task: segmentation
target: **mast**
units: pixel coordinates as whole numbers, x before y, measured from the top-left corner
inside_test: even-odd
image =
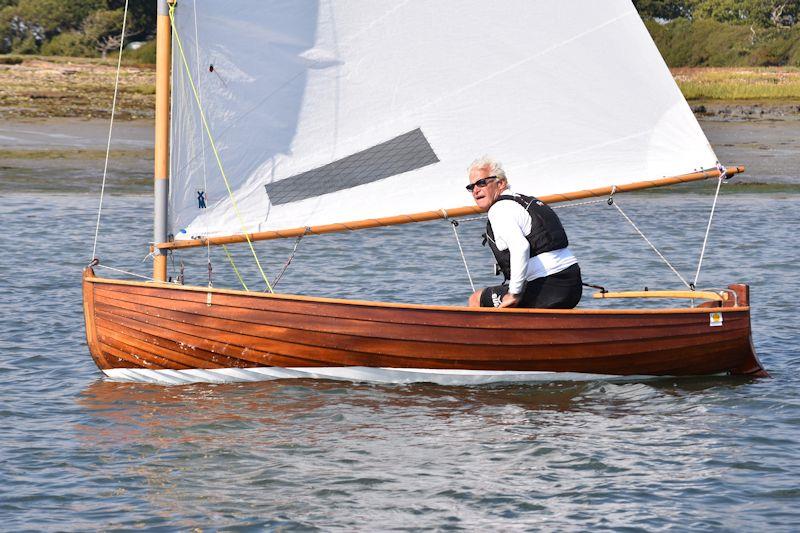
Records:
[[[157,0],[157,47],[156,70],[155,142],[154,151],[154,219],[154,252],[153,278],[157,281],[167,281],[167,251],[161,249],[156,245],[167,241],[167,219],[169,180],[170,81],[171,35],[169,9],[170,0]]]

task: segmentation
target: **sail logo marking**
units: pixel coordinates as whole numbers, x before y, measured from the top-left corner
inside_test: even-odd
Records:
[[[374,182],[440,162],[420,127],[390,140],[337,160],[317,168],[264,185],[272,205],[286,204],[335,192]]]

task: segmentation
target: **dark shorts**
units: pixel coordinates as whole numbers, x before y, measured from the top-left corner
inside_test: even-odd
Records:
[[[570,309],[575,307],[581,299],[582,293],[582,281],[579,265],[575,264],[562,271],[555,274],[527,282],[521,301],[517,307],[528,308],[563,309]],[[508,293],[508,285],[499,285],[485,288],[481,293],[480,302],[481,307],[498,307],[503,296]]]

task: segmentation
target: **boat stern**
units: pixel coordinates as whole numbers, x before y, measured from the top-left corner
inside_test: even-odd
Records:
[[[756,377],[770,377],[770,375],[763,367],[756,354],[752,338],[752,331],[750,321],[750,313],[748,308],[747,316],[748,324],[748,340],[749,352],[741,364],[729,371],[729,375],[746,375]],[[750,308],[750,295],[749,286],[745,284],[730,284],[728,288],[735,296],[734,300],[726,302],[727,305]]]

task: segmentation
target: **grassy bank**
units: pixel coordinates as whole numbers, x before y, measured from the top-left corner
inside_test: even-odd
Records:
[[[112,101],[116,63],[97,59],[24,56],[0,56],[0,118],[33,118],[56,117],[105,118],[109,116]],[[759,103],[762,107],[794,100],[800,101],[800,67],[740,67],[718,68],[694,67],[672,69],[673,75],[687,99],[691,101],[710,101]],[[124,65],[121,73],[117,117],[121,119],[147,118],[153,116],[154,98],[154,69],[152,65]]]
[[[800,68],[792,67],[690,67],[671,69],[673,76],[687,100],[711,100],[734,101],[742,100],[759,101],[800,100]]]

